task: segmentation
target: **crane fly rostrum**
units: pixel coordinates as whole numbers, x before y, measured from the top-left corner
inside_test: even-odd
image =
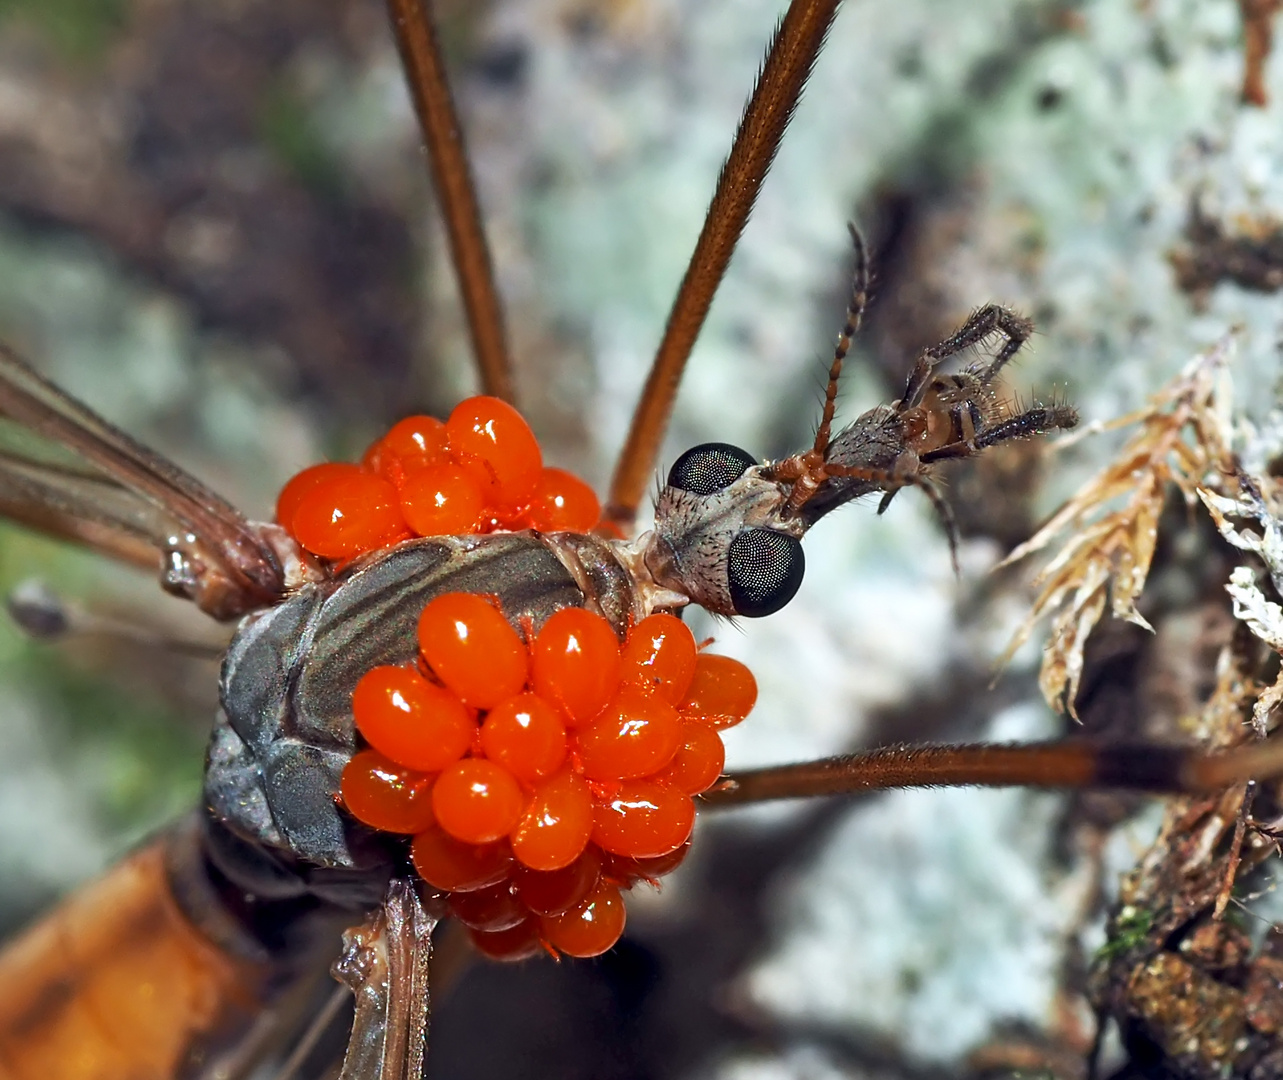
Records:
[[[58,390],[6,350],[0,360],[0,414],[80,457],[75,467],[15,452],[0,458],[0,510],[16,520],[138,565],[160,567],[162,585],[218,619],[240,619],[223,665],[201,809],[18,938],[0,957],[0,1076],[91,1075],[106,1078],[236,1069],[274,1052],[271,1034],[346,938],[335,971],[359,1000],[343,1076],[417,1076],[425,1048],[430,950],[440,919],[461,923],[482,955],[512,961],[545,952],[592,957],[610,949],[624,929],[622,891],[670,872],[688,852],[697,799],[708,806],[889,788],[953,784],[1106,787],[1189,794],[1283,773],[1283,754],[1273,742],[1212,756],[1183,748],[1066,743],[902,747],[724,776],[721,732],[745,719],[757,690],[746,667],[699,646],[678,615],[688,603],[723,617],[767,617],[787,605],[803,582],[802,537],[828,512],[865,495],[880,495],[880,513],[903,487],[918,487],[937,509],[952,549],[958,537],[935,467],[1011,441],[1074,427],[1078,416],[1067,404],[1015,409],[1000,397],[996,380],[1033,331],[1030,321],[994,304],[979,308],[955,333],[918,354],[899,397],[834,432],[839,374],[868,302],[868,261],[857,231],[854,283],[811,448],[767,463],[728,443],[702,443],[678,457],[661,489],[652,530],[628,535],[657,457],[682,370],[835,13],[836,2],[794,0],[780,24],[741,122],[602,510],[586,483],[543,464],[538,442],[516,409],[503,321],[434,29],[421,2],[389,0],[427,146],[487,394],[464,401],[446,421],[416,415],[396,425],[356,463],[327,463],[302,471],[280,493],[275,524],[250,523],[225,500]],[[945,371],[956,354],[998,339],[993,357]]]
[[[913,367],[900,400],[867,411],[835,435],[831,434],[841,370],[868,301],[869,277],[864,242],[854,226],[849,226],[857,259],[850,299],[829,372],[822,414],[813,447],[779,461],[760,464],[740,448],[718,443],[696,446],[681,456],[671,470],[656,509],[655,536],[645,558],[657,581],[717,615],[755,617],[771,614],[786,604],[800,587],[805,566],[800,539],[822,516],[863,495],[882,493],[881,513],[901,487],[916,486],[929,497],[945,525],[956,569],[957,532],[952,515],[929,468],[937,462],[968,457],[1005,441],[1074,427],[1078,413],[1067,405],[1011,410],[995,392],[995,379],[1033,331],[1030,321],[992,304],[979,309],[954,335],[923,351]],[[944,360],[999,334],[1004,341],[994,358],[947,375],[936,372]]]

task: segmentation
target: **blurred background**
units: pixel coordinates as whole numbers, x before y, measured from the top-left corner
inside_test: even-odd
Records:
[[[875,302],[843,386],[844,417],[896,396],[915,355],[989,300],[1032,314],[1040,331],[1008,376],[1018,399],[1066,399],[1095,421],[1136,409],[1199,351],[1236,329],[1235,408],[1267,438],[1275,430],[1283,274],[1283,62],[1268,54],[1244,87],[1273,6],[1251,0],[850,0],[842,10],[694,356],[660,469],[691,443],[718,439],[777,457],[810,441],[851,272],[847,220],[864,228],[875,254]],[[371,0],[0,0],[0,335],[61,385],[259,518],[292,472],[323,458],[351,458],[401,414],[445,411],[475,387],[455,293],[382,5]],[[706,818],[693,858],[659,895],[635,895],[625,944],[600,961],[476,969],[436,1008],[429,1075],[445,1077],[946,1077],[1027,1070],[1078,1077],[1095,1028],[1083,989],[1117,877],[1152,838],[1162,808],[1152,801],[1005,792],[931,791]],[[732,133],[782,2],[756,0],[439,0],[438,8],[509,317],[522,403],[551,460],[603,487]],[[988,571],[1119,445],[1106,434],[1051,455],[1040,442],[1006,445],[948,474],[948,495],[964,536],[960,579],[926,500],[909,491],[880,520],[863,504],[827,520],[807,541],[808,579],[791,607],[762,623],[695,625],[756,670],[760,708],[728,741],[732,767],[791,761],[899,739],[1045,739],[1066,729],[1037,695],[1035,642],[992,685],[994,661],[1029,605],[1028,570]],[[217,666],[97,638],[61,648],[27,641],[7,623],[0,626],[0,932],[10,932],[198,799],[203,746],[216,700]],[[1161,545],[1146,613],[1158,634],[1106,621],[1089,656],[1082,716],[1102,731],[1163,734],[1208,695],[1214,656],[1229,634],[1225,552],[1174,508],[1180,542]],[[0,589],[36,576],[93,610],[213,641],[227,635],[135,573],[5,527],[0,532]],[[1254,920],[1264,926],[1274,894],[1265,881]],[[1105,1071],[1131,1069],[1115,1043]]]

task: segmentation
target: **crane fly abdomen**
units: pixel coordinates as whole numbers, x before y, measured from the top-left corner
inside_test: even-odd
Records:
[[[78,1077],[84,1080],[159,1080],[180,1075],[203,1038],[249,1023],[264,1000],[272,971],[267,965],[214,945],[174,900],[167,858],[169,835],[150,844],[65,901],[0,954],[0,1076],[5,1080],[44,1080],[49,1077]]]
[[[341,772],[357,748],[351,701],[358,680],[374,666],[414,664],[417,654],[416,625],[427,602],[444,593],[463,592],[492,596],[517,632],[537,631],[552,614],[567,607],[593,607],[605,614],[621,638],[635,607],[630,577],[602,541],[571,534],[517,533],[413,539],[371,559],[343,577],[305,587],[277,606],[245,618],[224,660],[220,691],[221,707],[210,749],[204,796],[213,815],[234,833],[317,867],[349,872],[386,866],[386,848],[339,810],[338,795]],[[373,897],[346,873],[335,880],[339,895],[330,895],[322,874],[314,877],[308,889],[345,905],[367,906],[381,895],[387,874],[378,874]]]

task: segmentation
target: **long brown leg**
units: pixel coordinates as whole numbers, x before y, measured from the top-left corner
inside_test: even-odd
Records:
[[[949,786],[1027,786],[1049,788],[1119,788],[1162,793],[1206,793],[1249,779],[1262,780],[1283,775],[1283,739],[1211,756],[1191,749],[1150,745],[1097,745],[1073,741],[1011,745],[998,744],[895,746],[799,764],[729,774],[718,786],[701,797],[710,805],[737,805],[777,799],[847,794],[893,788]]]
[[[511,402],[515,400],[504,320],[462,133],[452,99],[435,30],[427,0],[388,0],[388,9],[428,153],[429,170],[443,216],[484,392]]]
[[[606,516],[627,531],[647,490],[685,365],[710,306],[836,12],[839,0],[793,0],[778,28],[720,174],[705,222],[680,286],[612,480]]]

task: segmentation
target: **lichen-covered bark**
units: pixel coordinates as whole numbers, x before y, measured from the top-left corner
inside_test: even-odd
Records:
[[[694,442],[722,439],[774,457],[810,442],[824,364],[846,299],[849,218],[873,239],[876,298],[845,378],[845,416],[895,396],[916,352],[991,300],[1031,314],[1040,332],[1008,381],[1022,399],[1061,397],[1102,422],[1137,408],[1200,351],[1236,327],[1232,407],[1259,427],[1247,461],[1259,473],[1278,448],[1278,232],[1283,221],[1283,61],[1260,51],[1261,106],[1244,104],[1245,34],[1258,51],[1267,18],[1232,0],[850,0],[841,13],[694,355],[661,467]],[[397,412],[444,405],[469,387],[464,338],[379,3],[133,2],[86,53],[62,54],[38,11],[17,4],[0,29],[0,331],[71,389],[261,515],[282,478],[324,453],[351,453]],[[1085,971],[1122,919],[1114,892],[1165,811],[1146,801],[1005,792],[927,791],[710,821],[688,871],[658,899],[637,898],[627,946],[599,964],[479,970],[437,1009],[433,1073],[458,1076],[940,1076],[1019,1066],[1075,1076],[1095,1037]],[[519,361],[518,385],[551,458],[603,484],[779,4],[776,0],[458,0],[440,5]],[[1119,447],[1107,433],[1054,455],[1021,443],[951,473],[948,492],[966,537],[958,580],[930,508],[908,491],[879,519],[865,506],[837,515],[807,538],[808,580],[789,609],[740,630],[699,623],[758,672],[762,705],[730,742],[735,767],[797,759],[883,740],[1046,737],[1067,728],[1040,700],[1033,645],[990,687],[992,663],[1030,604],[1027,570],[988,571]],[[96,644],[58,662],[9,636],[0,639],[0,921],[13,921],[88,872],[190,792],[210,703],[192,691],[216,677]],[[1238,560],[1201,515],[1168,501],[1140,610],[1155,634],[1105,618],[1088,644],[1078,711],[1091,732],[1173,738],[1214,692],[1216,658],[1235,632],[1224,584]],[[1130,951],[1109,952],[1098,999],[1167,1033],[1181,1030],[1164,993],[1181,985],[1205,1025],[1228,985],[1230,1024],[1272,1040],[1271,953],[1230,970],[1151,942],[1146,927]],[[152,592],[5,533],[4,580],[40,570],[71,593],[140,606]],[[1180,890],[1160,873],[1145,898],[1157,927]],[[177,715],[189,716],[187,746],[155,750]]]

